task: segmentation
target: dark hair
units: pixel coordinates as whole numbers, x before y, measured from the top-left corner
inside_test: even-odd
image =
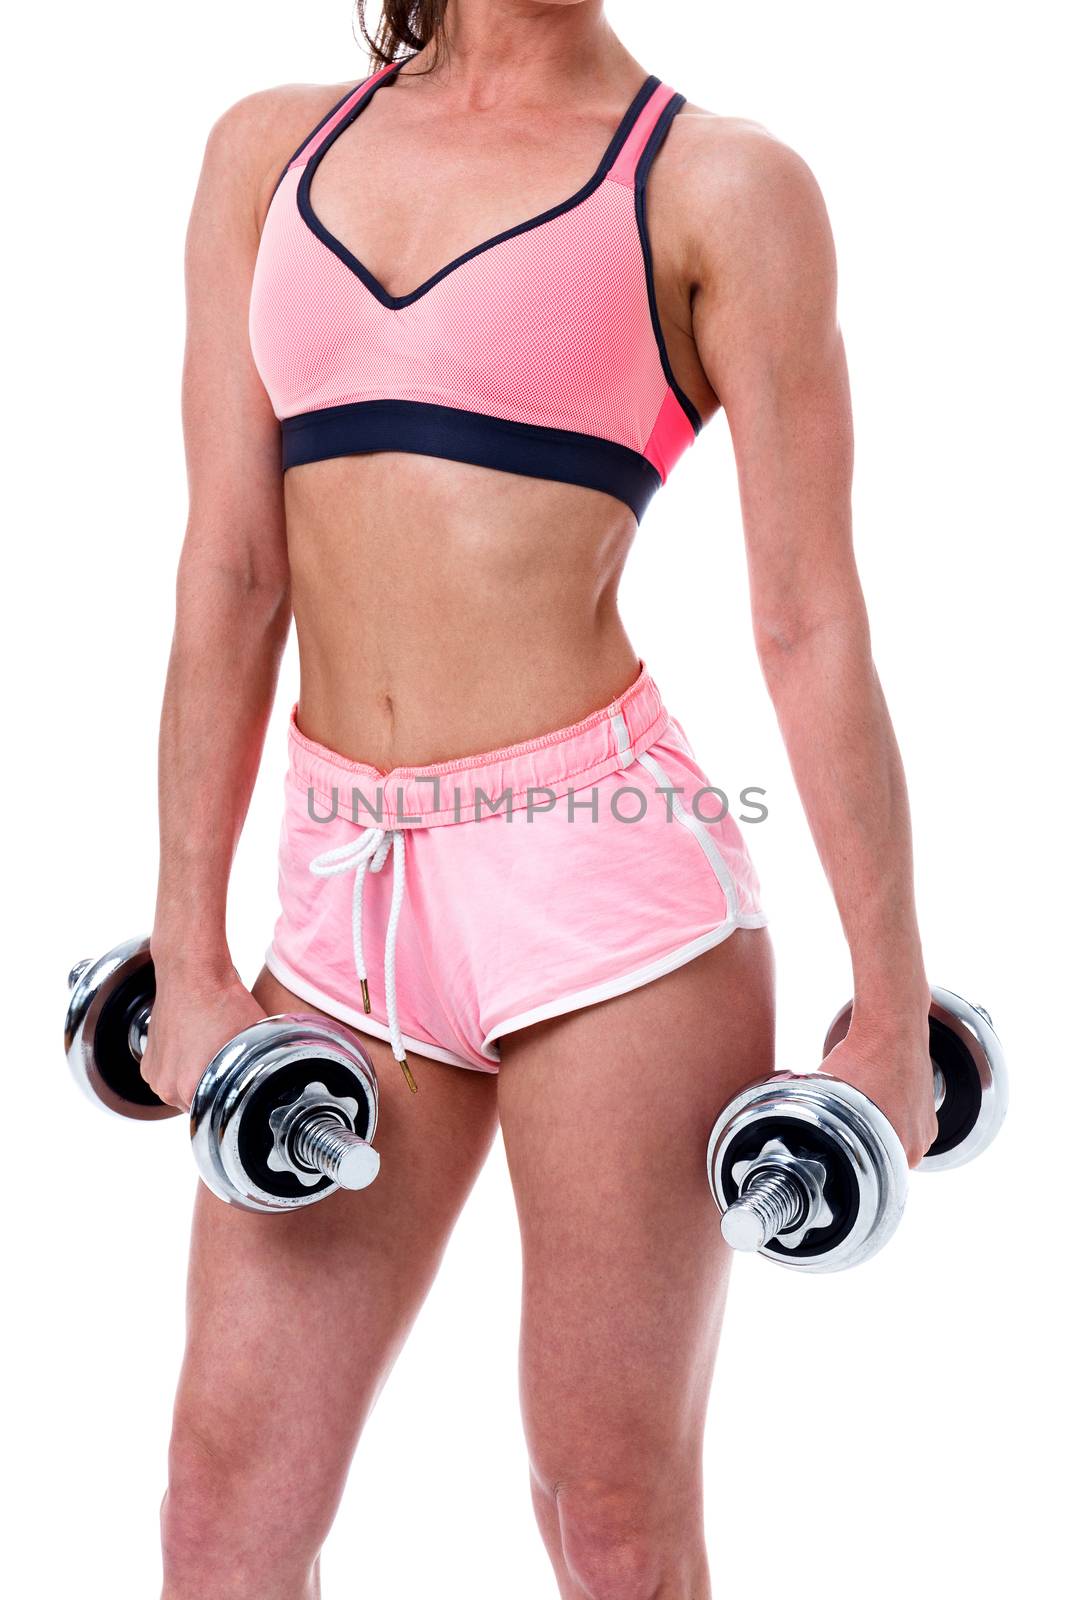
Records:
[[[448,0],[382,0],[380,21],[373,35],[367,28],[365,14],[367,0],[356,0],[356,14],[360,31],[368,45],[376,68],[395,61],[402,53],[413,54],[423,49],[432,39],[436,39],[435,52],[441,48],[442,28]]]

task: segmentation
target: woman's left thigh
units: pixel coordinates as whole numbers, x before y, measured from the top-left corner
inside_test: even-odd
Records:
[[[640,1488],[640,1479],[697,1487],[708,1392],[728,1279],[728,1259],[706,1173],[706,1142],[721,1105],[738,1087],[773,1070],[773,961],[766,929],[741,929],[710,951],[657,981],[604,1003],[531,1027],[504,1040],[498,1087],[500,1121],[517,1203],[523,1250],[521,1394],[535,1487],[564,1502],[569,1487]]]

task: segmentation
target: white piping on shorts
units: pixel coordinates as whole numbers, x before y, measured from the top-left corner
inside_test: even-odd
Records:
[[[666,795],[673,816],[689,828],[700,845],[722,889],[727,909],[727,919],[709,932],[633,971],[548,1002],[500,1022],[487,1034],[482,1047],[485,1051],[500,1037],[536,1023],[569,1013],[631,991],[676,969],[721,943],[737,928],[760,928],[766,926],[768,919],[765,913],[739,913],[736,884],[706,825],[682,806],[674,793]],[[670,790],[668,774],[648,753],[635,757],[655,778],[661,789]]]
[[[390,1028],[353,1007],[348,1006],[322,991],[288,966],[270,945],[265,956],[265,964],[277,980],[297,996],[320,1010],[355,1029],[385,1041],[393,1042]],[[479,1064],[444,1048],[403,1033],[401,1037],[407,1049],[430,1059],[456,1066],[495,1073],[498,1063],[498,1053],[490,1053],[492,1057]]]
[[[626,768],[634,761],[635,757],[631,745],[629,731],[623,714],[619,712],[611,715],[611,724],[615,737],[617,753],[620,759],[620,768]]]
[[[499,1037],[539,1022],[569,1013],[634,990],[680,967],[722,942],[738,927],[760,927],[766,924],[766,916],[744,916],[735,922],[726,921],[708,933],[632,972],[559,998],[507,1019],[495,1026],[483,1040],[483,1049],[488,1049]]]
[[[687,826],[697,840],[711,865],[725,897],[728,920],[736,926],[738,920],[738,899],[736,885],[730,872],[710,833],[708,826],[684,807],[676,793],[670,792],[665,795],[672,815]],[[671,791],[670,779],[664,769],[647,751],[636,759],[655,777],[661,790]]]

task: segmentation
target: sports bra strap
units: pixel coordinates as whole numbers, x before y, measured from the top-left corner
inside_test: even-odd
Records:
[[[319,124],[289,162],[290,169],[304,167],[313,157],[322,144],[333,132],[340,122],[348,116],[383,77],[398,70],[400,62],[393,62],[386,65],[361,82],[331,111],[323,122]]]
[[[630,187],[634,186],[638,164],[651,138],[662,120],[664,129],[684,101],[684,97],[665,84],[659,83],[643,106],[607,175],[610,179]]]

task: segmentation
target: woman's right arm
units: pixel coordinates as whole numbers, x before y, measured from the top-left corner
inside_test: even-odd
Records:
[[[161,719],[159,758],[160,871],[151,945],[158,986],[143,1074],[162,1099],[186,1109],[205,1065],[225,1040],[263,1014],[233,968],[226,937],[226,898],[231,865],[256,776],[290,618],[288,572],[278,425],[252,362],[247,331],[249,295],[265,198],[264,134],[278,134],[268,95],[241,102],[218,121],[209,138],[188,231],[186,256],[187,334],[182,397],[189,489],[189,516],[177,577],[176,620]]]

